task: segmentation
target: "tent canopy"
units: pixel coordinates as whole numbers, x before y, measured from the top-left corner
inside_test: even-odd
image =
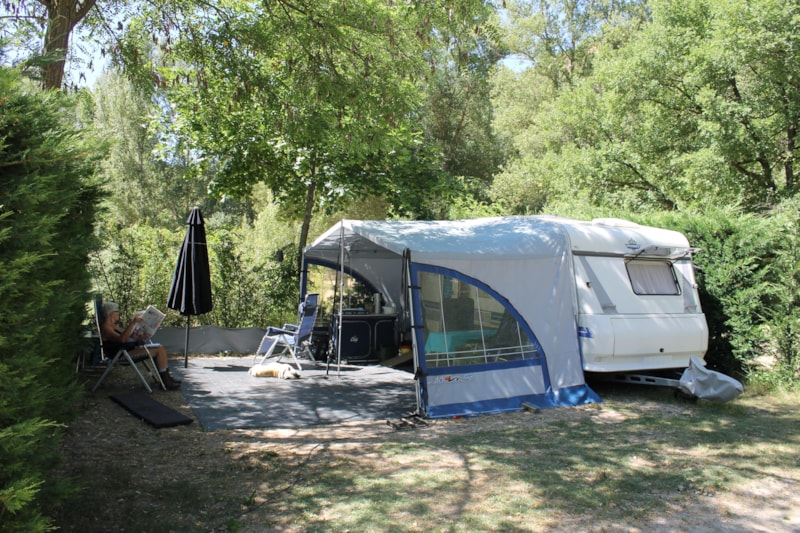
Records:
[[[414,262],[448,267],[458,263],[467,275],[482,269],[484,277],[472,276],[487,282],[499,283],[505,277],[503,264],[538,259],[550,260],[565,253],[566,247],[564,233],[545,217],[499,217],[451,221],[379,221],[341,220],[305,249],[305,260],[310,263],[342,268],[381,291],[390,304],[397,306],[401,300],[402,254],[408,249]],[[340,265],[340,242],[344,247],[344,265]],[[488,262],[479,268],[478,262]],[[464,263],[476,263],[470,267]],[[508,280],[514,283],[522,280]]]
[[[335,225],[317,239],[306,250],[306,258],[337,259],[341,242],[343,242],[346,254],[353,256],[371,256],[377,258],[396,257],[409,248],[420,261],[433,258],[499,260],[516,257],[539,257],[551,255],[552,247],[564,241],[557,225],[542,217],[499,217],[450,221],[378,221],[344,220]]]
[[[428,406],[427,413],[458,414],[518,409],[521,401],[532,401],[542,406],[567,405],[599,400],[585,385],[576,330],[574,278],[568,238],[559,219],[551,217],[499,217],[452,221],[374,221],[342,220],[309,245],[304,252],[305,262],[344,270],[381,291],[387,301],[398,308],[403,302],[404,255],[409,258],[408,269],[412,278],[424,271],[444,272],[480,286],[498,299],[518,320],[525,332],[540,348],[543,356],[532,362],[510,362],[468,367],[431,368],[426,362],[424,343],[418,328],[414,333],[417,361],[424,375],[420,402]],[[421,302],[418,294],[406,311],[418,325],[422,318]],[[460,380],[460,390],[456,390],[453,379],[435,379],[439,375],[469,372],[469,380]],[[436,390],[446,382],[448,392],[439,395]],[[448,405],[438,411],[432,405]]]

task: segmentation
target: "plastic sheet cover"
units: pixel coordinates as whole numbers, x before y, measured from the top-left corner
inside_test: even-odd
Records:
[[[719,402],[727,402],[735,398],[743,392],[743,385],[737,380],[724,374],[705,368],[704,362],[695,356],[691,356],[689,365],[684,372],[679,383],[679,389],[683,392],[701,399]]]

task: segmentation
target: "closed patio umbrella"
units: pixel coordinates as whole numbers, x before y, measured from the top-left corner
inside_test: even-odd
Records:
[[[185,341],[185,367],[188,367],[188,353],[190,322],[191,315],[199,315],[211,311],[213,307],[212,300],[210,273],[206,237],[203,218],[199,207],[194,207],[187,220],[187,232],[180,250],[167,302],[168,307],[178,311],[187,317]]]

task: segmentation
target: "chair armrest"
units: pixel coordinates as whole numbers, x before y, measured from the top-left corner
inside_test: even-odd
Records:
[[[295,331],[288,329],[280,328],[271,326],[267,328],[266,335],[268,336],[272,336],[280,334],[294,335]]]

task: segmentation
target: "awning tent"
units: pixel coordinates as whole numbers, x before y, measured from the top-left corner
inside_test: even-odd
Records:
[[[305,249],[303,261],[345,271],[382,294],[385,300],[405,315],[409,336],[413,339],[416,371],[419,379],[418,398],[420,410],[430,417],[464,415],[520,409],[524,402],[540,407],[570,406],[600,400],[585,384],[576,325],[574,277],[568,237],[557,222],[547,217],[499,217],[452,221],[373,221],[343,220],[331,228]],[[527,338],[530,349],[524,349],[515,357],[499,357],[443,363],[432,350],[432,336],[437,335],[452,345],[472,335],[470,347],[485,342],[489,326],[470,326],[469,331],[448,331],[432,334],[425,317],[437,313],[436,305],[443,306],[444,299],[426,297],[424,284],[430,279],[455,283],[474,291],[471,300],[487,301],[517,321],[520,338]],[[448,360],[458,351],[451,346],[443,350]],[[476,307],[467,311],[481,321],[481,310]]]

